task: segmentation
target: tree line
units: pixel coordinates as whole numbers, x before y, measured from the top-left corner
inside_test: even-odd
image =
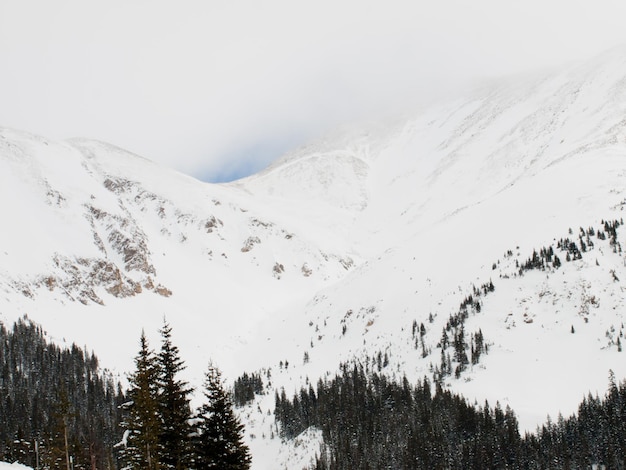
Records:
[[[367,374],[361,366],[344,364],[338,374],[330,380],[318,381],[316,389],[311,384],[289,399],[283,390],[275,396],[275,415],[283,438],[292,438],[311,426],[321,429],[324,440],[314,466],[315,470],[338,469],[538,469],[577,469],[602,468],[624,470],[626,464],[626,381],[618,385],[611,374],[609,390],[604,398],[587,396],[574,414],[568,418],[559,417],[556,422],[550,420],[535,432],[520,436],[516,415],[508,406],[503,410],[498,402],[492,408],[487,401],[481,406],[469,403],[461,396],[444,389],[437,383],[432,384],[427,377],[411,386],[406,378],[398,382],[372,371]]]
[[[100,370],[97,357],[74,344],[65,349],[47,342],[41,327],[24,318],[19,320],[9,329],[0,324],[0,460],[23,463],[34,468],[66,468],[69,464],[75,469],[116,468],[116,459],[112,447],[119,439],[120,406],[125,399],[119,382],[115,382],[111,374]]]
[[[214,469],[243,470],[250,468],[251,459],[248,448],[243,442],[243,426],[234,412],[230,396],[223,383],[219,369],[210,363],[206,373],[203,391],[204,401],[198,409],[192,410],[190,404],[191,387],[177,376],[185,368],[177,347],[172,342],[170,326],[165,322],[160,332],[162,341],[158,354],[151,349],[143,331],[140,338],[140,349],[135,359],[135,370],[128,376],[129,388],[125,391],[110,373],[101,370],[97,357],[74,344],[68,348],[62,348],[47,341],[41,327],[26,318],[18,320],[10,330],[0,323],[0,461],[18,462],[38,470],[59,469],[75,470],[118,469],[166,470],[173,469]]]

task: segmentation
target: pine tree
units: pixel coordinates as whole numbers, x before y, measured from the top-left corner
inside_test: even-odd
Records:
[[[25,317],[8,329],[0,324],[0,380],[2,391],[0,402],[0,460],[17,461],[31,468],[68,468],[68,463],[76,469],[88,468],[91,458],[87,444],[92,444],[97,468],[106,468],[104,464],[106,460],[112,461],[111,446],[120,439],[118,407],[124,400],[121,390],[116,394],[115,385],[108,373],[98,370],[98,360],[92,353],[91,357],[75,345],[70,348],[61,348],[47,341],[41,328]]]
[[[188,397],[192,391],[186,382],[180,380],[176,377],[185,367],[180,357],[178,348],[172,343],[171,336],[172,329],[168,323],[164,321],[164,326],[160,331],[162,338],[161,350],[158,356],[159,372],[158,382],[160,391],[159,404],[159,412],[162,422],[162,427],[159,439],[159,447],[161,455],[161,462],[162,468],[167,469],[179,470],[188,467],[190,451],[190,437],[191,431],[190,422],[192,415]]]
[[[155,470],[160,469],[158,447],[161,424],[159,413],[159,400],[157,384],[158,369],[154,352],[149,349],[148,342],[142,330],[140,341],[140,351],[135,359],[136,369],[129,378],[130,388],[128,392],[129,401],[123,405],[127,411],[127,415],[122,424],[124,431],[124,446],[121,453],[121,458],[125,465],[125,468]]]
[[[49,444],[49,451],[46,460],[46,464],[56,468],[64,468],[70,470],[70,450],[68,442],[68,437],[70,433],[71,421],[75,416],[71,411],[71,404],[69,400],[67,391],[63,385],[60,385],[54,407],[52,418],[54,423],[53,428],[53,434]]]
[[[204,385],[204,395],[207,402],[200,407],[197,414],[197,431],[195,437],[195,445],[197,464],[197,468],[208,469],[235,470],[246,470],[250,468],[251,459],[248,448],[243,442],[243,431],[244,427],[234,413],[230,400],[223,386],[220,371],[210,363]]]

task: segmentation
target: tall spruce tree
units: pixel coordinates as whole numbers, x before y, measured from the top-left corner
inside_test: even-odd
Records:
[[[72,416],[72,406],[69,400],[67,391],[62,385],[57,392],[57,397],[53,405],[52,421],[54,422],[53,429],[53,434],[48,445],[48,451],[44,463],[54,468],[64,468],[70,470],[70,454],[69,439]]]
[[[231,401],[223,386],[220,371],[210,363],[205,377],[204,394],[206,401],[199,409],[196,416],[197,420],[197,427],[194,440],[194,446],[196,453],[197,467],[204,469],[245,470],[249,469],[251,462],[251,458],[248,447],[243,443],[243,431],[244,427],[234,413]]]
[[[159,439],[161,427],[159,404],[159,395],[157,386],[158,366],[154,353],[149,347],[148,342],[142,330],[140,341],[140,350],[135,360],[136,369],[129,377],[128,403],[123,404],[128,413],[122,423],[124,431],[124,446],[121,452],[121,458],[126,468],[137,469],[158,470],[160,466],[159,461]]]
[[[189,402],[189,396],[192,391],[188,384],[177,377],[179,373],[185,368],[177,347],[172,343],[171,336],[172,328],[165,320],[163,327],[160,331],[162,338],[161,350],[158,356],[159,372],[158,382],[160,391],[159,406],[159,413],[161,418],[162,426],[159,438],[159,446],[161,457],[161,467],[165,469],[180,470],[187,468],[190,462],[191,448],[190,440],[191,428],[190,422],[192,414]]]

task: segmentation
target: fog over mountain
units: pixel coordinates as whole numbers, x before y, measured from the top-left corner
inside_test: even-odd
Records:
[[[461,98],[442,100],[412,115],[367,126],[345,128],[291,152],[255,175],[227,184],[207,184],[105,143],[82,139],[58,141],[7,128],[0,129],[0,319],[6,324],[25,315],[40,324],[53,342],[84,344],[96,351],[103,365],[121,375],[131,370],[142,327],[152,340],[166,316],[187,365],[185,376],[196,387],[209,360],[215,360],[231,383],[244,372],[259,372],[265,378],[266,393],[241,410],[255,468],[302,468],[318,450],[320,435],[313,429],[298,443],[272,439],[274,392],[284,387],[288,394],[337,370],[341,362],[364,361],[380,352],[387,357],[384,374],[413,381],[438,374],[442,385],[473,400],[509,405],[517,414],[522,429],[532,430],[549,416],[572,413],[587,392],[604,394],[610,369],[621,381],[626,375],[622,351],[626,265],[621,227],[626,194],[626,50],[620,47],[583,64],[548,73],[512,77],[491,83]],[[462,318],[468,348],[480,330],[489,349],[476,363],[464,365],[442,343],[442,333],[454,318]],[[413,324],[425,326],[418,341]]]
[[[285,0],[227,3],[184,0],[175,4],[166,0],[112,0],[102,3],[87,3],[81,0],[60,0],[53,3],[44,0],[0,1],[0,103],[0,126],[26,130],[56,140],[79,137],[103,140],[205,181],[228,181],[255,173],[287,151],[341,125],[372,119],[436,102],[473,85],[493,78],[585,60],[614,45],[626,42],[622,18],[626,17],[626,4],[617,0],[553,0],[548,3],[538,0],[513,3],[494,0],[391,1],[385,2],[346,0],[339,2],[322,0],[304,6]]]

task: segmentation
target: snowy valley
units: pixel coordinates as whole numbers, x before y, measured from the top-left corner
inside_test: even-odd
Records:
[[[610,369],[620,381],[626,378],[626,362],[623,355],[626,289],[626,229],[622,228],[626,193],[626,53],[618,48],[586,63],[541,75],[513,77],[386,124],[345,130],[283,156],[257,175],[227,184],[206,184],[104,143],[84,140],[55,142],[19,131],[0,128],[0,320],[7,326],[24,315],[42,326],[53,343],[87,345],[121,381],[132,368],[142,328],[154,343],[164,318],[173,326],[173,336],[187,365],[184,378],[199,388],[208,361],[215,361],[231,384],[245,372],[262,376],[264,391],[240,409],[254,469],[303,468],[320,452],[321,432],[313,427],[291,440],[280,439],[274,413],[276,391],[291,396],[304,386],[335,374],[342,363],[367,363],[385,375],[413,383],[426,376],[472,401],[511,406],[523,431],[533,431],[550,416],[571,415],[587,393],[605,395]],[[462,323],[468,363],[463,365],[452,344]],[[482,347],[476,362],[470,357],[479,331]]]

